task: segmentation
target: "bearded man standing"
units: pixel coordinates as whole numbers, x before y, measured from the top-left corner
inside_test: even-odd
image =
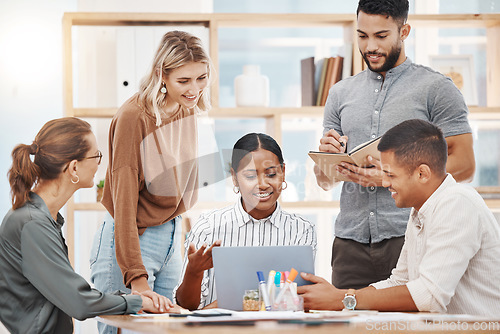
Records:
[[[474,175],[475,165],[471,129],[467,119],[468,109],[460,92],[450,79],[431,69],[414,63],[405,55],[405,41],[412,30],[407,21],[409,5],[408,0],[360,0],[358,4],[357,19],[358,47],[368,67],[365,71],[341,81],[330,89],[324,112],[324,134],[320,141],[319,150],[325,152],[345,152],[371,139],[381,136],[389,129],[405,120],[418,118],[429,121],[442,128],[448,147],[448,158],[445,170],[458,181],[470,181]],[[399,257],[410,212],[410,208],[397,208],[388,190],[382,186],[382,172],[379,167],[363,168],[345,163],[335,167],[353,182],[343,182],[340,204],[340,212],[335,223],[335,238],[332,249],[332,284],[338,288],[361,288],[389,277]],[[325,190],[329,190],[340,182],[330,179],[315,166],[315,171],[318,185]]]

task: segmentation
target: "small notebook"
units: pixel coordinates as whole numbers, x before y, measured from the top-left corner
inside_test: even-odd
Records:
[[[213,248],[212,253],[214,269],[215,285],[217,294],[218,308],[242,311],[243,297],[245,290],[258,289],[259,283],[256,272],[261,270],[266,278],[270,270],[281,271],[290,271],[291,268],[295,268],[299,272],[314,273],[314,261],[313,250],[311,246],[260,246],[256,247],[217,247]],[[311,283],[304,280],[298,274],[294,281],[298,286]]]
[[[310,151],[308,154],[326,176],[337,181],[349,181],[351,180],[336,171],[336,166],[342,162],[347,162],[362,167],[368,167],[371,165],[367,158],[369,155],[377,159],[380,159],[380,153],[377,148],[378,144],[380,141],[381,137],[378,137],[357,146],[347,153],[334,153]]]

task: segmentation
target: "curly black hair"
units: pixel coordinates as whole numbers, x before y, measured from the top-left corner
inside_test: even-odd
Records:
[[[385,15],[393,18],[397,23],[400,28],[406,21],[408,17],[409,7],[409,0],[360,0],[358,4],[357,14],[358,16],[360,11],[361,11],[367,14],[378,15]]]

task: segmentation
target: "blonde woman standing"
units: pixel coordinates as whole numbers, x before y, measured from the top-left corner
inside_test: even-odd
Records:
[[[212,72],[212,65],[198,38],[186,32],[172,31],[164,35],[154,58],[150,71],[143,80],[138,93],[123,104],[112,120],[109,133],[109,163],[107,171],[102,202],[108,212],[107,216],[95,236],[91,257],[92,280],[96,287],[105,291],[125,290],[130,289],[152,298],[160,309],[168,305],[161,302],[163,296],[172,299],[172,291],[179,278],[182,262],[180,254],[180,236],[181,228],[180,215],[193,206],[197,199],[197,131],[196,120],[198,112],[210,109],[207,88]],[[117,329],[99,324],[101,333],[113,333]]]

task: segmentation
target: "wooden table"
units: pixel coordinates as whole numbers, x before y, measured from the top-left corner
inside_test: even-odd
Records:
[[[120,328],[129,330],[139,333],[149,333],[154,334],[158,333],[201,334],[248,334],[252,333],[267,334],[299,333],[310,334],[372,333],[444,333],[500,333],[500,322],[478,322],[477,328],[473,327],[475,323],[461,321],[436,324],[417,322],[376,321],[363,323],[328,323],[319,325],[285,324],[270,320],[258,321],[253,325],[223,325],[219,324],[201,325],[187,324],[186,318],[141,318],[128,315],[118,315],[114,316],[102,316],[97,318],[98,321]],[[383,317],[383,313],[379,316]]]

